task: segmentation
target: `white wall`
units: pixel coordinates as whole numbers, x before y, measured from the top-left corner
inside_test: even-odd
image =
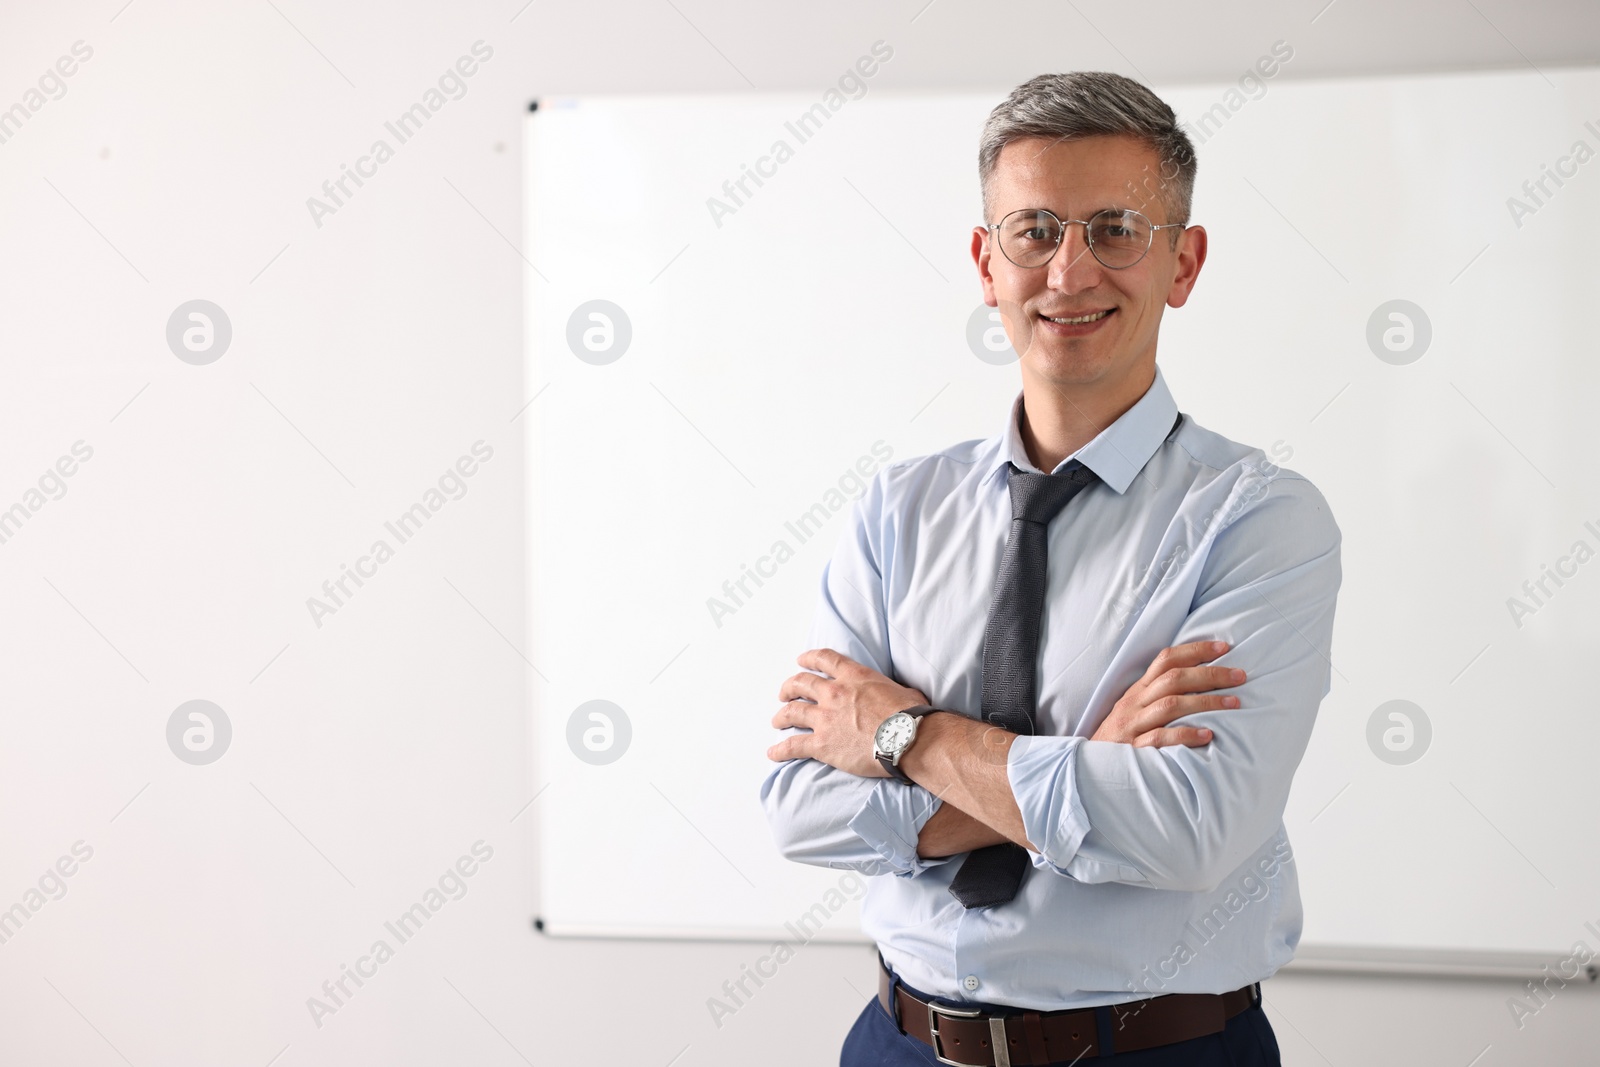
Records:
[[[870,950],[812,944],[720,1029],[704,1005],[760,946],[548,940],[528,926],[536,907],[525,694],[537,681],[524,636],[520,420],[532,390],[521,379],[520,124],[528,98],[547,93],[808,88],[823,84],[880,36],[897,48],[882,85],[1005,88],[1043,69],[1119,69],[1155,81],[1234,76],[1280,37],[1296,43],[1296,77],[1355,71],[1594,61],[1597,17],[1572,5],[1410,4],[1403,20],[1354,0],[1287,13],[1263,2],[1203,16],[1175,3],[1142,6],[1136,21],[1108,3],[1012,6],[1000,19],[947,0],[875,7],[666,4],[320,6],[289,0],[232,5],[112,0],[69,8],[0,8],[0,109],[11,107],[80,39],[93,52],[0,148],[0,360],[0,509],[18,502],[79,439],[94,453],[0,548],[5,677],[0,773],[0,909],[21,902],[60,856],[73,873],[0,948],[0,1046],[8,1063],[218,1063],[827,1063],[874,984]],[[1269,984],[1269,1009],[1289,1064],[1471,1063],[1581,1062],[1598,1035],[1590,990],[1566,989],[1519,1032],[1505,1007],[1511,983],[1284,976]],[[453,99],[319,227],[305,205],[479,39],[494,51]],[[306,1001],[357,957],[479,840],[493,856],[319,1028]],[[494,456],[319,627],[305,606],[479,440]],[[168,316],[196,297],[219,304],[233,325],[230,349],[205,367],[180,362],[166,346]],[[167,748],[168,717],[191,699],[215,701],[233,725],[229,751],[213,765],[189,766]],[[615,1024],[605,996],[624,986],[642,999],[636,1020]],[[992,44],[1016,23],[1042,29],[1027,54]]]

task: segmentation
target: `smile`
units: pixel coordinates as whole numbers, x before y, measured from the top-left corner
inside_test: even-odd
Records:
[[[1040,316],[1050,321],[1061,324],[1082,324],[1096,321],[1110,314],[1113,308],[1102,311],[1075,317],[1062,317]]]

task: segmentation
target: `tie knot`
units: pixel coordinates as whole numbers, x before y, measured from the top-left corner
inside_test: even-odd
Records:
[[[1047,525],[1077,493],[1097,479],[1094,472],[1081,464],[1056,475],[1050,475],[1024,471],[1011,464],[1008,479],[1014,518]]]

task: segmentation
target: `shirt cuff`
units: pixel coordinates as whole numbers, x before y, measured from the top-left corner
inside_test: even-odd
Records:
[[[943,804],[942,799],[917,784],[908,785],[892,778],[878,779],[859,812],[848,823],[849,828],[881,855],[898,877],[914,877],[929,868],[946,862],[953,857],[922,857],[917,854],[917,845],[921,830]]]
[[[1063,875],[1091,828],[1079,799],[1077,785],[1077,755],[1084,738],[1076,736],[1021,735],[1012,742],[1007,759],[1008,780],[1021,814],[1027,839],[1040,849],[1031,853],[1035,867],[1048,866]]]

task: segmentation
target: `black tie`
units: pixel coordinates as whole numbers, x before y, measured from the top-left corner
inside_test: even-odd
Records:
[[[986,624],[983,650],[982,719],[1015,734],[1033,735],[1037,702],[1036,670],[1046,573],[1048,524],[1078,492],[1097,480],[1095,473],[1075,460],[1059,476],[1025,472],[1009,463],[1009,488],[1014,518]],[[1011,841],[972,850],[954,877],[948,890],[967,908],[981,908],[1013,900],[1030,863],[1028,850]]]

